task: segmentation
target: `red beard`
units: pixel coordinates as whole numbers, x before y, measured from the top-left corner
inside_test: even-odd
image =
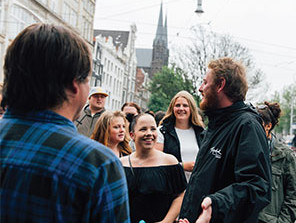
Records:
[[[205,95],[204,93],[204,95],[201,102],[200,103],[200,109],[204,111],[210,110],[214,110],[214,109],[218,108],[219,101],[217,95],[217,94],[214,89],[216,88],[213,85]]]

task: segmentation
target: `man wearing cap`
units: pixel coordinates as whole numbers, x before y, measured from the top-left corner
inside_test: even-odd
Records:
[[[80,117],[75,121],[78,132],[88,137],[90,137],[97,121],[100,116],[105,110],[104,106],[105,106],[106,97],[108,96],[107,92],[100,87],[92,87],[89,94],[88,98],[89,100],[89,104],[85,106],[85,107],[82,111]]]

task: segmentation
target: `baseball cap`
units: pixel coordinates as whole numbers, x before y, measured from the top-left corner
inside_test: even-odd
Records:
[[[103,95],[107,97],[108,95],[106,91],[100,87],[92,87],[89,93],[88,97],[89,99],[92,95],[96,94],[100,94]]]

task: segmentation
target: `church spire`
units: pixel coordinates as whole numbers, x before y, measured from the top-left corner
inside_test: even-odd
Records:
[[[161,4],[159,16],[157,29],[156,34],[156,38],[155,36],[154,42],[158,41],[163,39],[164,32],[163,28],[164,30],[163,25],[163,12],[162,7],[163,3],[161,1]]]
[[[166,12],[165,21],[163,32],[163,40],[164,38],[166,48],[168,48],[168,43],[167,28],[167,14]]]
[[[161,71],[163,67],[164,66],[168,66],[169,51],[168,47],[167,30],[167,14],[165,17],[165,22],[163,25],[163,4],[161,1],[158,23],[157,32],[156,30],[156,35],[153,42],[152,58],[151,65],[151,69],[149,73],[150,78],[152,78],[154,74]]]

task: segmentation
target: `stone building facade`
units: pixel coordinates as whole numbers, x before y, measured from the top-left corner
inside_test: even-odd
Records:
[[[31,24],[40,22],[45,23],[64,25],[75,31],[83,37],[90,45],[92,48],[93,32],[93,24],[95,8],[95,0],[0,0],[0,82],[3,82],[3,61],[6,49],[11,41],[15,38],[18,33],[26,27]]]

